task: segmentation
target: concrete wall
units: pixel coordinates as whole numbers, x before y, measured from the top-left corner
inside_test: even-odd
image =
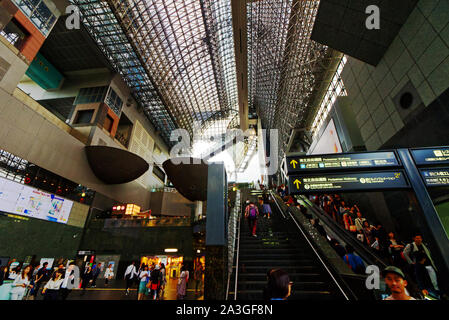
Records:
[[[148,208],[150,194],[136,182],[118,185],[105,185],[94,176],[88,164],[84,151],[84,144],[46,119],[41,115],[28,107],[15,97],[9,94],[0,88],[0,148],[5,150],[68,179],[93,189],[119,201],[136,203],[144,209]]]
[[[28,67],[28,65],[24,57],[22,57],[18,50],[14,47],[0,35],[0,59],[2,67],[2,71],[0,75],[3,74],[3,76],[0,76],[0,87],[4,89],[6,92],[11,93],[13,92]]]
[[[428,106],[449,87],[449,2],[445,0],[420,0],[418,4],[404,25],[379,64],[374,67],[350,57],[342,73],[342,78],[348,92],[348,96],[364,141],[368,150],[377,150],[404,127],[404,121],[408,121],[400,113],[399,107],[394,104],[398,94],[407,85],[414,88],[422,101],[423,109]],[[418,104],[413,107],[420,108]]]
[[[176,192],[152,192],[151,195],[150,208],[152,211],[152,215],[158,215],[181,216],[190,216],[195,213],[197,206],[197,202],[193,202],[183,197],[180,193]]]
[[[20,89],[32,97],[36,101],[42,100],[63,98],[72,97],[76,97],[80,88],[106,86],[110,83],[112,76],[109,70],[105,68],[100,69],[86,70],[65,73],[66,78],[60,89],[51,91],[46,91],[28,77],[24,76],[18,85]]]

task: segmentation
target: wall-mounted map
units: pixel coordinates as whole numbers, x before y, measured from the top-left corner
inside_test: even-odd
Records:
[[[2,178],[0,178],[0,211],[51,221],[62,223],[67,223],[70,212],[73,205],[73,201],[68,200],[19,183]]]

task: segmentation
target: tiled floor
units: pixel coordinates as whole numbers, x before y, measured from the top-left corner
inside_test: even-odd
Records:
[[[87,288],[84,294],[82,294],[82,290],[72,290],[67,300],[137,300],[137,289],[135,284],[131,289],[127,296],[124,288],[126,283],[122,280],[118,280],[110,281],[109,286],[105,288],[104,280],[97,280],[97,288]],[[164,295],[162,300],[176,300],[176,294],[177,279],[168,279]],[[184,300],[204,300],[203,292],[202,291],[195,295],[195,284],[193,280],[188,283],[186,299]],[[39,294],[36,300],[41,300],[44,298]],[[149,296],[145,296],[145,300],[149,300]]]

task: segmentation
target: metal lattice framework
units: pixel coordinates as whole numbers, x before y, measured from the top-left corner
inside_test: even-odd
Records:
[[[313,103],[316,99],[320,85],[333,58],[333,50],[310,39],[320,0],[266,0],[262,1],[249,2],[247,6],[248,14],[248,41],[249,105],[251,109],[256,109],[260,117],[264,128],[275,128],[279,130],[279,158],[283,158],[287,145],[291,129],[305,126],[307,117]]]
[[[149,119],[156,127],[169,145],[171,131],[177,128],[187,129],[192,136],[198,125],[202,131],[215,123],[217,133],[224,132],[226,128],[220,120],[231,117],[230,110],[238,108],[230,0],[71,0],[79,8],[85,25],[113,66],[121,75],[133,93],[136,100],[143,108]]]

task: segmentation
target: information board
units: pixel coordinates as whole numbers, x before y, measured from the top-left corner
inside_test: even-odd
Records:
[[[436,169],[420,169],[420,173],[427,187],[449,186],[449,168],[440,168]]]
[[[411,149],[411,153],[416,164],[419,165],[445,164],[449,164],[449,147],[439,147],[437,148],[415,149]]]
[[[323,155],[301,156],[291,156],[286,158],[287,170],[287,174],[302,172],[321,171],[331,171],[340,169],[342,170],[368,168],[392,167],[399,166],[399,162],[394,152],[384,151],[379,152],[360,153],[348,154],[333,154]]]
[[[67,223],[70,212],[74,202],[57,196],[4,178],[0,178],[0,211],[45,220],[62,223]]]
[[[395,189],[401,189],[408,188],[409,184],[402,169],[396,171],[374,172],[340,173],[340,174],[305,175],[297,176],[294,175],[289,177],[289,190],[290,194],[296,194],[320,192],[333,192],[356,191],[378,190]]]

